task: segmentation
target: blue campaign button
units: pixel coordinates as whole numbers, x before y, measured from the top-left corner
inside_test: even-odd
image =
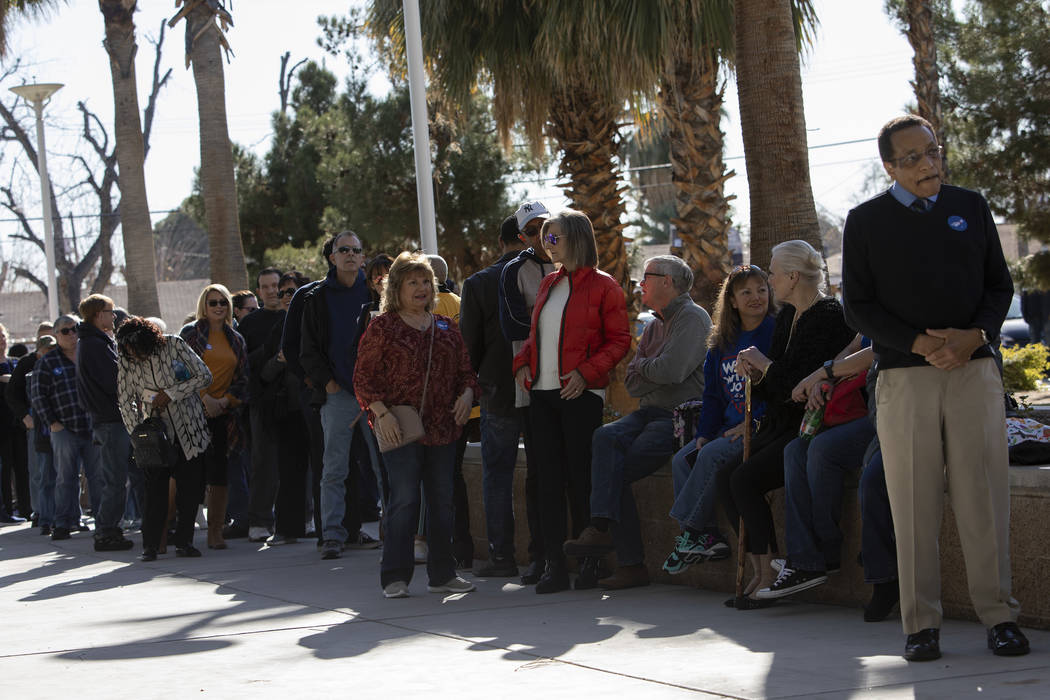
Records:
[[[205,346],[207,350],[209,350],[213,349],[211,344],[209,343]]]
[[[57,367],[53,369],[53,374],[57,376],[62,375],[64,371],[62,367]]]
[[[956,231],[965,231],[969,227],[967,222],[962,216],[953,215],[948,218],[947,222],[950,228]]]
[[[448,322],[442,319],[437,319],[435,322],[438,329],[443,330],[448,330],[449,326]]]

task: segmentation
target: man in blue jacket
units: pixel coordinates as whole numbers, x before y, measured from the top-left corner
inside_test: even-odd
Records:
[[[94,551],[123,551],[131,548],[134,542],[124,537],[121,525],[126,503],[126,487],[131,450],[130,436],[123,423],[118,406],[117,389],[118,357],[116,344],[113,337],[115,312],[113,299],[100,294],[91,294],[79,304],[79,313],[83,320],[77,327],[79,339],[76,349],[77,370],[76,375],[77,393],[80,404],[91,417],[92,437],[100,452],[100,473],[102,486],[99,511],[94,514],[96,525],[94,537]]]

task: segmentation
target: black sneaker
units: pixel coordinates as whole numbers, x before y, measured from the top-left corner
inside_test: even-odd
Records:
[[[106,551],[125,551],[130,549],[135,545],[132,541],[126,538],[121,534],[116,534],[96,538],[94,542],[94,550],[99,552]]]
[[[810,571],[792,568],[789,560],[782,568],[776,581],[769,587],[758,590],[755,594],[756,598],[763,600],[783,597],[824,584],[827,580],[827,572],[819,571]]]
[[[382,542],[372,537],[364,531],[359,531],[356,537],[351,536],[347,538],[344,544],[344,549],[354,549],[363,550],[376,549],[382,547]]]
[[[71,538],[70,532],[69,528],[61,527],[54,527],[51,532],[51,537],[52,541],[67,540]]]
[[[474,575],[480,577],[487,578],[514,577],[518,575],[518,568],[514,560],[510,558],[492,558],[484,565],[475,571]]]

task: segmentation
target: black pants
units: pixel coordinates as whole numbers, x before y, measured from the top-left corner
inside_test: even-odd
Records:
[[[457,560],[473,560],[473,539],[470,532],[469,504],[466,485],[463,473],[463,460],[470,432],[477,433],[479,420],[475,418],[470,420],[465,426],[460,437],[457,441],[453,475],[453,502],[454,510],[453,533],[453,553]]]
[[[577,535],[589,523],[589,514],[592,433],[601,425],[603,401],[590,391],[585,391],[580,397],[570,400],[560,399],[559,390],[532,390],[530,412],[538,470],[538,506],[543,535],[544,550],[547,561],[563,559],[563,543],[567,538],[566,495],[572,517],[573,535]]]
[[[176,484],[176,495],[175,499],[177,516],[173,544],[178,547],[192,544],[196,516],[204,481],[204,455],[198,455],[188,460],[180,452],[180,461],[170,470],[145,470],[145,509],[142,526],[143,549],[158,549],[167,516],[168,504],[169,478],[174,477]]]
[[[206,450],[204,455],[205,481],[206,485],[224,486],[228,485],[228,432],[230,428],[229,422],[235,418],[230,414],[225,414],[206,420],[211,434],[211,442]]]
[[[300,537],[304,536],[306,483],[309,464],[309,451],[301,438],[307,429],[301,411],[293,411],[286,415],[278,425],[274,427],[278,450],[279,481],[275,503],[275,532],[288,537]]]
[[[527,522],[530,536],[528,550],[531,561],[545,561],[539,503],[538,457],[536,457],[530,411],[530,407],[526,406],[519,409],[521,417],[522,433],[526,455],[526,468],[525,491]]]
[[[747,551],[754,554],[764,554],[777,551],[776,531],[769,505],[765,498],[766,493],[784,486],[783,449],[798,435],[797,430],[782,430],[760,441],[750,459],[744,462],[729,462],[716,473],[716,486],[726,515],[734,529],[738,530],[740,518],[744,521],[747,537]]]
[[[314,505],[314,518],[315,534],[319,543],[324,543],[323,531],[320,486],[323,469],[324,438],[319,409],[310,403],[314,392],[304,384],[300,395],[303,416],[307,430],[310,473],[310,484]],[[355,429],[353,433],[355,442],[351,448],[351,462],[348,476],[345,483],[345,504],[343,525],[351,538],[356,537],[361,527],[361,511],[357,473],[358,469],[354,461],[354,453],[363,450],[367,453],[367,443],[358,442],[361,431]]]
[[[28,449],[25,429],[19,425],[10,428],[7,435],[0,440],[0,473],[2,480],[2,495],[3,509],[13,516],[16,504],[21,517],[28,519],[32,510],[30,499],[28,464]]]

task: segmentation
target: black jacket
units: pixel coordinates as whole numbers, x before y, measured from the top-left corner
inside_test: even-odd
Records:
[[[118,406],[118,361],[117,348],[115,340],[92,324],[87,322],[80,322],[77,327],[79,340],[76,351],[77,371],[76,375],[78,399],[81,406],[90,416],[94,424],[109,423],[121,423],[122,419]]]
[[[37,352],[32,352],[20,359],[12,372],[4,397],[7,405],[10,409],[16,421],[21,422],[24,417],[30,413],[31,407],[28,395],[28,383],[27,376],[33,369],[38,359]]]
[[[459,326],[468,350],[474,370],[478,373],[481,390],[480,403],[483,410],[499,415],[515,415],[515,393],[512,369],[512,347],[501,331],[499,308],[499,292],[500,276],[505,265],[518,256],[518,251],[511,251],[502,256],[496,263],[476,273],[465,280],[462,289]]]
[[[334,361],[329,355],[329,347],[331,338],[328,293],[329,284],[337,277],[333,268],[324,280],[309,291],[303,299],[300,348],[298,362],[312,386],[313,394],[311,404],[322,405],[326,397],[325,388],[329,381],[337,378],[333,367]],[[367,296],[362,296],[361,304],[345,317],[345,321],[351,328],[351,340],[345,349],[341,348],[338,351],[347,353],[345,359],[352,371],[356,358],[357,321],[361,306],[368,302]],[[359,271],[358,282],[364,278],[363,271]],[[363,293],[367,295],[366,286]]]

